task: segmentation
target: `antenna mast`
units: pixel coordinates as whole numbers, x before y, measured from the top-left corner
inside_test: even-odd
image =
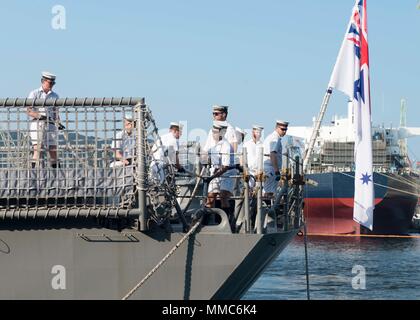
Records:
[[[403,99],[401,99],[400,112],[400,128],[405,128],[407,124],[406,121],[406,101],[403,97]],[[400,139],[398,143],[399,143],[400,152],[405,161],[409,162],[408,161],[408,153],[407,140],[405,137],[404,139]]]

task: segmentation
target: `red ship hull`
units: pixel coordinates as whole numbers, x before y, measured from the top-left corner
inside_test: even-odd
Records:
[[[401,176],[393,174],[374,173],[373,180],[375,184],[375,207],[373,215],[373,231],[361,226],[353,220],[354,188],[354,173],[327,172],[329,173],[320,173],[310,174],[306,176],[317,183],[317,185],[306,185],[304,194],[305,202],[304,210],[308,234],[408,234],[418,199],[417,192],[418,179],[407,176]]]
[[[307,198],[305,201],[305,207],[304,211],[307,224],[307,232],[313,234],[360,234],[360,225],[353,220],[353,206],[354,198]],[[383,198],[378,198],[374,200],[376,204],[381,202]]]

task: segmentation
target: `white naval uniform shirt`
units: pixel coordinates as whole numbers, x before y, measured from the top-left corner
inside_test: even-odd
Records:
[[[264,148],[264,165],[265,171],[270,170],[274,170],[274,168],[271,162],[270,157],[271,152],[276,152],[277,161],[279,170],[281,170],[282,166],[282,144],[280,135],[275,131],[272,133],[265,139],[263,144]]]
[[[238,142],[236,134],[236,131],[232,125],[228,123],[228,128],[227,126],[226,132],[223,139],[224,139],[231,145],[230,154],[230,165],[233,165],[235,162],[234,156],[233,143],[237,143]],[[216,142],[213,137],[212,129],[210,129],[209,132],[206,143],[203,149],[204,152],[206,152],[216,145]]]
[[[161,138],[162,145],[161,146],[159,141],[157,141],[153,149],[154,149],[154,158],[155,160],[166,161],[165,155],[167,156],[170,162],[169,164],[176,164],[176,154],[179,150],[179,139],[175,138],[174,134],[171,132],[168,133],[161,136]]]
[[[123,154],[123,158],[126,159],[134,158],[136,141],[135,136],[135,132],[133,131],[129,136],[125,130],[116,133],[116,138],[112,143],[111,148],[119,151]]]
[[[231,146],[227,140],[223,138],[223,139],[217,142],[213,139],[214,143],[214,144],[208,151],[208,153],[212,168],[217,169],[222,167],[223,166],[229,166],[231,162]]]
[[[242,147],[246,148],[247,152],[247,159],[248,167],[250,171],[255,173],[257,171],[258,167],[259,160],[259,156],[257,152],[258,151],[258,147],[262,147],[263,143],[259,140],[255,143],[253,139],[252,139],[244,143],[246,144]]]
[[[59,115],[58,110],[58,106],[42,107],[38,107],[34,106],[33,108],[32,106],[32,111],[39,112],[40,114],[45,116],[53,120],[57,120]],[[40,88],[34,90],[29,93],[28,98],[31,99],[59,99],[59,98],[58,94],[52,91],[45,93],[41,86]]]
[[[234,163],[235,165],[240,164],[241,164],[243,149],[243,143],[239,143],[238,141],[237,151],[234,155]]]
[[[208,151],[209,158],[211,163],[210,170],[210,175],[213,175],[217,170],[223,166],[229,166],[231,163],[232,147],[227,140],[224,138],[217,142],[213,138],[214,144]],[[232,193],[234,189],[234,179],[230,178],[231,172],[233,170],[228,170],[219,177],[212,179],[208,187],[208,193],[218,193],[224,190]]]

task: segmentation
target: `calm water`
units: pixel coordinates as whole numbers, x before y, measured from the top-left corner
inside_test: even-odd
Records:
[[[346,238],[308,237],[308,246],[311,299],[420,299],[420,239]],[[259,279],[242,299],[290,300],[295,299],[306,299],[306,284],[303,237],[297,237],[266,270]],[[366,289],[355,290],[352,286],[352,280],[356,273],[352,274],[352,268],[357,265],[364,266],[366,273]]]

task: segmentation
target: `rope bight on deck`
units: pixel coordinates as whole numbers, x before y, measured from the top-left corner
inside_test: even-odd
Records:
[[[159,138],[158,131],[150,109],[144,104],[144,98],[73,98],[41,100],[31,99],[9,99],[0,99],[0,218],[44,217],[49,216],[105,216],[109,217],[138,215],[138,191],[144,189],[148,194],[150,203],[157,212],[164,212],[175,199],[174,172],[166,172],[167,178],[163,184],[153,180],[148,173],[153,159],[152,147]],[[116,145],[122,142],[121,133],[124,129],[124,119],[128,116],[134,120],[134,127],[132,132],[133,156],[130,164],[123,166],[116,165],[115,152]],[[41,120],[33,120],[27,114],[27,109],[33,107],[46,109],[54,107],[59,109],[60,119],[55,121],[45,120],[45,130],[39,125]],[[43,141],[38,161],[34,160],[34,141]],[[53,168],[50,148],[54,149],[56,144],[58,162]],[[139,154],[145,155],[143,173],[138,170]],[[137,131],[139,127],[144,132],[142,142],[138,136]],[[140,112],[144,112],[143,123],[138,122]],[[34,121],[38,124],[35,133],[31,125]],[[39,140],[33,140],[34,133]],[[38,131],[43,131],[40,139]]]

